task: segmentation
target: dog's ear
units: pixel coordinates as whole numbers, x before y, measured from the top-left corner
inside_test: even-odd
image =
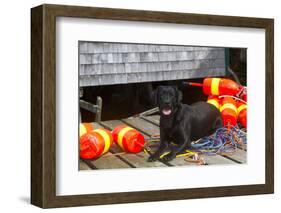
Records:
[[[153,105],[154,106],[158,105],[158,89],[159,91],[158,86],[153,92],[152,90],[151,97],[151,101]]]

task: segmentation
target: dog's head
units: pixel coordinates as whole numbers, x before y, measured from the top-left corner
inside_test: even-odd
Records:
[[[161,116],[169,117],[169,116],[173,115],[176,111],[178,107],[181,102],[182,98],[182,92],[179,90],[174,86],[159,86],[152,94],[153,99],[155,104],[156,105],[160,108],[159,109]]]

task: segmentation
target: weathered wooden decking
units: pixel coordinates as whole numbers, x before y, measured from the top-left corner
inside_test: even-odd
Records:
[[[114,143],[109,152],[97,159],[91,160],[84,160],[80,159],[79,168],[81,170],[104,169],[134,168],[153,167],[183,166],[192,165],[199,165],[194,163],[185,161],[185,157],[179,157],[167,163],[158,161],[154,162],[147,162],[148,155],[143,152],[136,154],[127,153],[118,155],[118,154],[123,152],[119,146]],[[130,126],[138,130],[143,134],[146,139],[151,138],[152,135],[159,134],[159,115],[152,115],[154,116],[142,117],[130,118],[118,120],[104,121],[97,123],[93,123],[95,128],[105,128],[111,130],[116,126],[121,124],[125,124]],[[229,156],[213,155],[203,155],[204,160],[206,165],[225,164],[239,164],[246,163],[247,159],[247,152],[241,149],[237,149],[235,153]]]

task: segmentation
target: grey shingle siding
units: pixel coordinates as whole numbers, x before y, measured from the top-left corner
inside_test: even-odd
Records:
[[[198,47],[163,45],[116,43],[94,42],[79,42],[79,66],[80,86],[90,86],[115,84],[156,81],[194,78],[223,75],[225,74],[225,48]]]

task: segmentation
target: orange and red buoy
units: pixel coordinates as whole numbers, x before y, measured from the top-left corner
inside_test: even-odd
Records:
[[[240,98],[246,102],[247,102],[247,88],[245,87],[241,87],[242,91],[240,95]]]
[[[133,128],[125,125],[120,125],[116,127],[115,127],[113,131],[112,132],[113,139],[124,151],[133,153],[137,153],[141,151],[142,151],[145,141],[144,137],[140,132]]]
[[[235,82],[229,79],[215,78],[205,78],[203,82],[203,90],[204,94],[209,95],[236,95],[240,90],[240,85]]]
[[[221,114],[223,121],[223,125],[226,126],[235,126],[237,123],[237,111],[236,102],[233,98],[229,97],[224,97],[221,102],[221,106],[220,108]]]
[[[94,127],[92,123],[80,123],[79,130],[79,135],[80,133],[79,137],[83,136],[82,135],[91,131],[95,128]]]
[[[238,101],[237,104],[238,109],[237,107],[238,120],[242,127],[247,128],[247,105],[244,103],[240,101]]]
[[[84,159],[92,159],[97,158],[106,153],[112,145],[113,141],[112,135],[111,135],[110,131],[106,130],[107,129],[99,128],[101,129],[96,129],[84,134],[80,137],[80,157]]]
[[[220,109],[220,98],[219,100],[218,96],[214,96],[210,95],[207,100],[207,103],[214,105],[217,109]]]
[[[235,82],[229,79],[219,78],[205,78],[202,84],[200,83],[186,82],[186,84],[192,86],[196,86],[203,87],[203,90],[204,94],[209,95],[218,95],[216,96],[225,95],[235,95],[239,93],[241,89],[241,86]]]

